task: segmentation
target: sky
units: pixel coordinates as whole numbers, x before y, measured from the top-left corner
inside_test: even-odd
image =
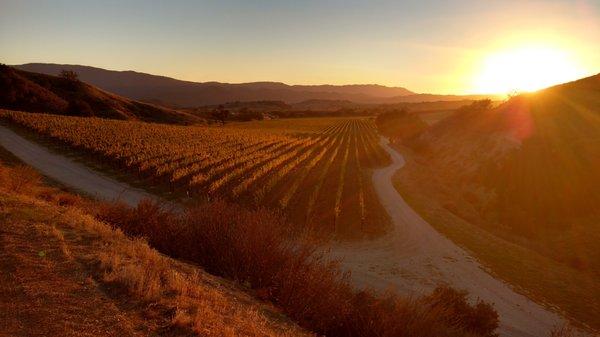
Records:
[[[38,62],[88,65],[115,70],[133,70],[187,80],[228,82],[277,81],[292,84],[377,84],[405,87],[415,92],[447,94],[481,93],[485,91],[504,91],[525,81],[518,77],[534,67],[526,62],[538,64],[535,72],[525,79],[532,81],[531,77],[549,76],[544,85],[600,73],[600,0],[547,1],[511,0],[404,0],[312,0],[116,1],[59,0],[49,1],[0,0],[0,62],[7,64]],[[549,51],[537,53],[525,60],[517,56],[522,48]],[[538,79],[525,88],[543,84]],[[561,74],[547,75],[560,68]],[[534,59],[550,60],[539,64]]]

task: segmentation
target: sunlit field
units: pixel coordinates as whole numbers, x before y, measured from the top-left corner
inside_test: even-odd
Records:
[[[388,225],[388,221],[373,191],[369,175],[370,169],[384,165],[389,161],[388,154],[380,147],[373,120],[357,118],[295,119],[255,122],[224,127],[184,127],[145,123],[10,112],[2,114],[2,118],[77,149],[96,155],[139,178],[147,179],[148,183],[165,185],[172,191],[182,193],[198,200],[215,199],[233,200],[247,205],[266,206],[282,210],[301,228],[341,237],[373,236],[384,232]]]
[[[312,133],[319,132],[329,127],[342,122],[348,118],[345,117],[318,117],[314,118],[301,118],[279,119],[270,119],[258,121],[240,122],[236,122],[227,124],[227,128],[248,129],[258,129],[265,130],[276,133],[284,133],[288,134],[293,133]]]

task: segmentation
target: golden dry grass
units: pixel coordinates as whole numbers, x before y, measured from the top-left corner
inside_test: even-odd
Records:
[[[134,210],[117,204],[100,207],[111,223],[133,237],[146,236],[150,243],[173,256],[200,263],[207,270],[240,282],[259,298],[273,302],[281,311],[252,297],[235,285],[205,273],[202,269],[164,256],[149,247],[144,239],[133,239],[97,220],[86,212],[98,207],[93,201],[60,206],[60,199],[51,196],[53,190],[42,190],[45,201],[36,197],[42,187],[32,184],[29,195],[19,194],[0,188],[0,217],[6,222],[0,237],[4,250],[0,256],[0,286],[0,312],[4,313],[0,333],[32,335],[40,326],[51,335],[76,335],[141,336],[154,334],[220,336],[291,336],[307,334],[280,313],[285,313],[301,326],[328,336],[489,336],[493,336],[498,323],[496,314],[489,305],[481,302],[474,306],[467,303],[465,294],[446,287],[439,288],[432,294],[416,300],[406,299],[391,293],[382,295],[353,289],[335,263],[314,255],[314,246],[286,240],[282,234],[284,226],[279,217],[265,209],[253,212],[227,203],[213,203],[192,209],[183,217],[145,201]],[[14,176],[3,168],[2,187]]]
[[[467,303],[466,294],[447,287],[438,288],[432,295],[414,300],[404,298],[394,293],[378,294],[369,290],[358,291],[351,286],[347,276],[339,267],[335,261],[331,261],[313,245],[299,240],[290,241],[286,233],[287,225],[283,219],[265,209],[251,210],[222,202],[209,203],[191,208],[184,213],[169,211],[150,201],[142,201],[135,209],[122,204],[107,203],[94,207],[98,217],[134,237],[145,237],[151,245],[165,254],[197,263],[211,273],[235,280],[253,289],[256,295],[277,305],[286,315],[305,328],[326,336],[350,336],[365,337],[374,335],[383,336],[464,336],[468,335],[493,336],[498,323],[498,316],[490,305],[480,301],[474,306]]]
[[[150,248],[143,239],[128,239],[120,230],[115,230],[72,206],[61,206],[7,190],[6,174],[0,183],[0,216],[3,220],[3,231],[0,236],[3,247],[0,257],[0,269],[16,279],[5,280],[0,298],[0,335],[30,334],[37,329],[47,329],[49,335],[100,335],[102,330],[112,328],[115,336],[146,335],[164,328],[174,335],[229,336],[291,336],[308,335],[273,308],[257,301],[231,283],[212,276],[197,267],[173,260]],[[130,327],[142,324],[144,333],[138,333]],[[11,265],[18,265],[18,272],[11,272]],[[89,325],[97,320],[98,326]],[[26,289],[22,295],[19,289]]]

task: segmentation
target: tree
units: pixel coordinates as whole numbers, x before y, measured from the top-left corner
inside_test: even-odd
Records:
[[[237,116],[237,119],[241,121],[262,120],[264,119],[263,114],[260,112],[248,109],[247,107],[243,107],[239,112]]]
[[[222,125],[224,125],[230,114],[229,110],[225,109],[223,105],[219,105],[216,109],[211,112],[211,118],[215,120],[220,121]]]
[[[59,74],[60,77],[73,82],[79,81],[78,76],[78,75],[75,71],[62,69]]]
[[[387,137],[390,137],[392,141],[397,141],[404,142],[416,136],[426,129],[427,125],[417,114],[411,113],[405,108],[393,109],[379,113],[375,119],[375,123],[380,133]]]

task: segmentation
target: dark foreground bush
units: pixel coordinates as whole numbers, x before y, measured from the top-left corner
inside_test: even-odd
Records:
[[[480,335],[489,336],[498,327],[498,315],[491,305],[480,300],[473,306],[469,305],[467,298],[468,293],[465,291],[460,291],[447,286],[439,286],[430,295],[423,298],[423,301],[428,307],[441,309],[446,312],[444,319],[448,325],[461,327],[464,330]]]
[[[347,274],[342,273],[336,262],[331,262],[312,244],[288,240],[288,226],[282,218],[265,209],[248,210],[238,206],[219,201],[192,208],[182,214],[167,211],[155,203],[144,200],[136,209],[119,204],[105,204],[97,208],[96,213],[98,218],[121,229],[130,236],[145,237],[152,246],[168,255],[197,263],[210,272],[236,281],[253,289],[256,295],[275,304],[289,317],[306,329],[328,336],[493,336],[498,324],[498,316],[488,304],[480,302],[473,306],[467,303],[466,294],[447,288],[440,288],[429,296],[416,300],[409,300],[394,294],[379,295],[369,291],[356,291],[350,285]]]

